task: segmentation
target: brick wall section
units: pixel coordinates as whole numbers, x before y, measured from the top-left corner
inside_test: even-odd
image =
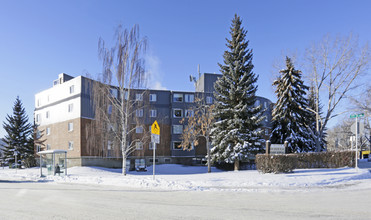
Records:
[[[81,125],[79,117],[78,119],[75,119],[57,123],[47,125],[38,127],[40,131],[42,131],[43,136],[42,138],[47,140],[44,142],[45,146],[44,149],[46,150],[47,143],[51,145],[51,150],[57,149],[68,150],[67,157],[81,157],[81,144],[80,137],[81,133],[80,130]],[[73,122],[73,131],[68,131],[68,123]],[[68,149],[69,145],[69,141],[73,141],[73,150]],[[50,134],[46,135],[47,128],[50,128]]]

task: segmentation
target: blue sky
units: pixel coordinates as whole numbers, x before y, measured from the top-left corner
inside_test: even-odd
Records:
[[[253,61],[255,73],[259,75],[258,88],[258,95],[263,96],[275,101],[275,96],[271,84],[277,72],[272,64],[282,59],[285,54],[296,53],[301,54],[314,41],[319,41],[325,34],[338,35],[346,35],[350,32],[358,34],[361,42],[365,42],[371,39],[371,1],[311,0],[274,0],[268,1],[230,0],[226,1],[210,0],[167,1],[163,0],[149,1],[140,0],[134,1],[99,1],[89,0],[42,1],[38,0],[26,1],[0,0],[0,7],[0,122],[5,121],[6,114],[12,114],[12,105],[19,95],[30,118],[33,119],[34,94],[51,87],[58,74],[63,72],[73,76],[100,73],[102,68],[97,53],[98,38],[102,37],[108,43],[112,41],[115,28],[120,24],[130,29],[135,23],[140,26],[141,35],[148,38],[149,46],[147,57],[148,70],[154,75],[150,87],[184,91],[193,91],[193,84],[189,82],[189,74],[197,75],[197,64],[201,65],[201,72],[219,73],[217,62],[221,63],[231,21],[235,13],[239,14],[243,20],[243,25],[248,31],[247,37],[254,54]],[[0,127],[0,137],[4,136],[4,130]]]

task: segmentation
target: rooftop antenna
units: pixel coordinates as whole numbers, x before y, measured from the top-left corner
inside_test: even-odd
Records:
[[[190,82],[194,82],[194,86],[196,87],[197,80],[195,76],[190,75],[189,78],[190,76],[189,80],[190,78]],[[198,64],[198,69],[199,79],[201,75],[200,72],[200,64]]]
[[[198,64],[198,69],[199,79],[201,77],[200,68],[200,64]]]
[[[196,86],[196,81],[197,83],[196,77],[195,77],[191,75],[189,76],[190,78],[190,82],[194,82],[195,88]]]

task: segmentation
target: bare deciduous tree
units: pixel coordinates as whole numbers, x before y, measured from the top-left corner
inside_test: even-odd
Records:
[[[332,128],[328,130],[326,139],[327,141],[327,149],[328,151],[349,150],[351,149],[350,138],[353,135],[351,131],[351,126],[354,122],[354,120],[350,120],[348,117],[347,119],[343,120],[335,126]]]
[[[356,97],[350,97],[351,101],[352,102],[354,106],[351,107],[351,110],[355,110],[357,111],[364,112],[366,115],[367,116],[371,117],[371,85],[368,85],[368,86],[362,94]]]
[[[339,37],[332,41],[328,36],[324,38],[322,42],[315,44],[307,51],[307,56],[310,64],[309,79],[313,82],[315,94],[315,109],[308,109],[316,114],[316,130],[310,132],[315,140],[316,144],[316,151],[321,151],[320,143],[329,120],[339,115],[335,111],[341,102],[352,89],[354,89],[358,78],[364,73],[370,60],[369,50],[367,44],[360,48],[359,48],[357,39],[350,35],[344,39]],[[323,108],[324,114],[322,118],[320,114],[320,99],[324,104]]]
[[[196,105],[192,110],[193,112],[185,116],[189,118],[183,118],[182,123],[188,122],[181,136],[182,142],[181,146],[182,146],[184,150],[189,150],[192,145],[197,146],[199,143],[199,138],[205,138],[206,142],[208,171],[210,174],[211,170],[211,166],[210,147],[211,141],[210,136],[212,125],[215,121],[213,113],[214,105],[208,105],[204,103],[203,99],[197,97],[195,101]]]
[[[144,102],[143,98],[145,90],[138,90],[145,88],[146,77],[146,73],[144,69],[144,61],[141,55],[145,52],[147,42],[146,38],[140,38],[138,25],[135,25],[130,31],[119,26],[116,32],[116,45],[111,49],[106,48],[105,43],[101,38],[99,41],[99,53],[100,57],[103,62],[103,72],[98,78],[98,82],[94,84],[92,92],[95,112],[95,119],[92,126],[90,126],[90,132],[97,135],[95,142],[97,141],[111,151],[115,154],[121,152],[123,160],[122,163],[122,173],[126,176],[126,161],[129,155],[135,151],[137,142],[143,142],[143,139],[147,138],[146,135],[136,136],[134,131],[140,127],[142,131],[145,131],[143,121],[144,115]]]

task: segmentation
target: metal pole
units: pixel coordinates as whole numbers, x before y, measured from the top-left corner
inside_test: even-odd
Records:
[[[65,169],[65,176],[67,176],[67,161],[66,154],[67,154],[65,151],[65,159],[64,163]]]
[[[154,142],[152,142],[153,150],[153,180],[155,180],[155,151],[156,143]]]
[[[356,159],[355,157],[356,161],[356,170],[358,170],[358,117],[356,117],[356,141],[355,139],[356,145]]]
[[[42,177],[42,156],[40,153],[39,157],[40,155],[40,177]]]
[[[52,166],[53,175],[55,175],[55,154],[53,151],[52,156],[52,160],[53,168]]]

